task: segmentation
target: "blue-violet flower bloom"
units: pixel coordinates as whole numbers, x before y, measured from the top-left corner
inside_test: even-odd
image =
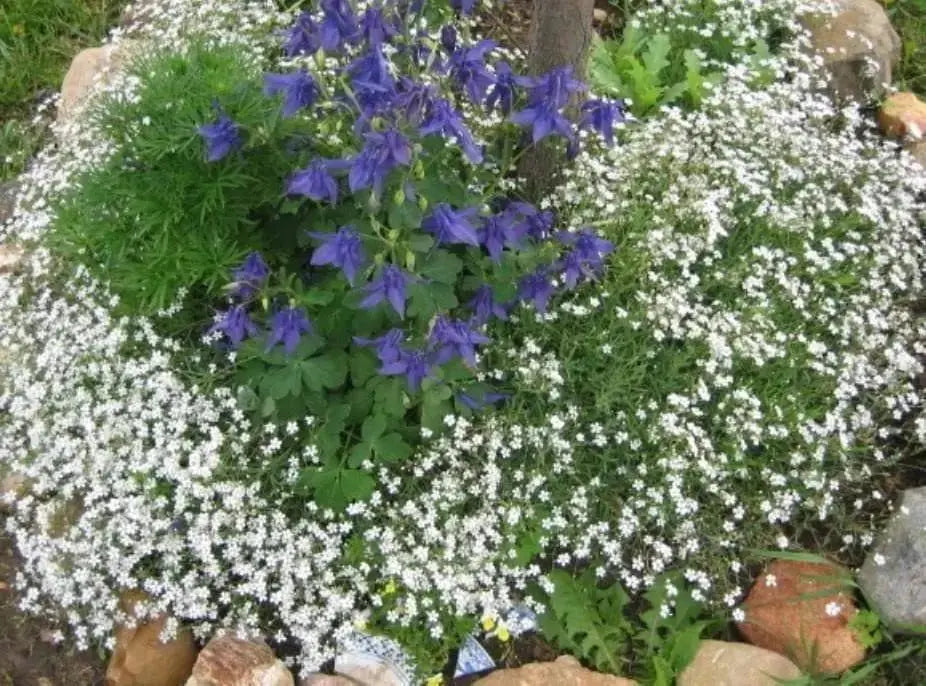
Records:
[[[503,249],[506,247],[517,248],[522,236],[520,228],[509,213],[503,213],[491,216],[485,218],[480,234],[481,242],[486,248],[492,260],[496,262],[500,262]]]
[[[473,11],[477,0],[450,0],[450,4],[452,8],[460,12],[464,15],[470,15]]]
[[[572,125],[567,118],[560,113],[551,103],[541,102],[518,112],[511,116],[511,121],[523,126],[532,128],[532,139],[535,144],[544,138],[554,133],[559,134],[570,140],[574,140],[574,135]]]
[[[251,297],[264,283],[270,272],[269,268],[259,252],[254,251],[249,254],[241,265],[232,271],[234,281],[232,294],[243,299]]]
[[[434,364],[431,353],[425,351],[415,350],[411,351],[402,350],[398,359],[392,362],[384,363],[378,373],[385,375],[405,375],[409,389],[416,393],[420,388],[422,381],[432,374]]]
[[[529,93],[529,105],[545,104],[556,110],[561,109],[567,105],[573,94],[586,89],[586,84],[574,78],[574,70],[572,66],[565,66],[553,69],[538,77],[516,77],[516,81],[527,88]]]
[[[468,302],[468,306],[474,312],[473,321],[477,324],[481,325],[488,322],[493,315],[502,320],[507,320],[508,316],[506,307],[502,304],[495,301],[492,288],[488,285],[484,284],[477,290],[472,299]]]
[[[213,123],[200,126],[197,130],[206,144],[206,159],[210,162],[215,162],[221,160],[231,152],[241,147],[243,141],[239,126],[232,121],[226,114],[220,113],[218,119]]]
[[[526,275],[519,280],[518,289],[518,297],[525,302],[532,302],[536,310],[541,313],[546,312],[549,300],[554,292],[554,288],[549,278],[545,268],[540,268],[534,272]]]
[[[284,117],[290,117],[303,108],[311,106],[318,98],[319,90],[314,78],[304,70],[290,74],[280,74],[270,73],[265,75],[264,93],[268,95],[284,94],[283,108],[282,110]]]
[[[403,76],[399,78],[398,92],[393,101],[395,107],[404,113],[407,120],[414,124],[420,123],[429,110],[437,94],[435,87],[431,85],[416,82],[408,77]]]
[[[451,23],[441,28],[440,41],[443,48],[449,55],[457,48],[458,35],[457,30]]]
[[[625,107],[623,101],[614,101],[594,99],[583,104],[580,126],[598,132],[609,146],[614,145],[614,124],[625,121]]]
[[[385,101],[390,100],[395,93],[395,80],[389,69],[388,63],[380,47],[375,45],[368,53],[352,62],[347,70],[351,77],[354,90],[361,105],[368,110],[375,109]]]
[[[374,347],[377,355],[382,363],[396,362],[400,359],[402,351],[401,345],[405,337],[405,332],[400,329],[393,328],[381,337],[373,339],[358,337],[352,338],[355,344],[366,347]]]
[[[480,243],[476,230],[469,220],[479,212],[477,208],[468,208],[456,211],[448,203],[438,203],[427,217],[421,223],[422,228],[434,235],[437,245],[448,244],[466,244],[478,247]]]
[[[289,307],[280,310],[274,314],[271,323],[271,330],[267,347],[268,351],[276,345],[282,342],[287,353],[291,354],[297,346],[302,335],[311,332],[312,327],[302,308]]]
[[[327,51],[333,51],[339,48],[342,42],[352,43],[357,41],[360,36],[360,31],[355,14],[347,0],[322,0],[321,4],[323,15],[320,31],[321,47]]]
[[[436,361],[439,365],[449,361],[455,356],[459,356],[471,367],[476,365],[475,352],[476,346],[489,343],[490,339],[478,331],[470,327],[468,323],[461,321],[453,321],[441,316],[436,319],[429,338],[430,342],[437,347]]]
[[[390,40],[399,32],[394,22],[387,21],[383,13],[382,9],[375,7],[370,7],[363,14],[360,20],[360,27],[361,33],[371,47],[377,47]]]
[[[406,287],[414,280],[412,276],[393,264],[387,264],[381,270],[378,278],[368,284],[365,288],[367,295],[360,303],[361,308],[368,309],[386,300],[400,316],[404,318],[406,294]]]
[[[222,318],[216,322],[209,330],[209,333],[220,332],[226,336],[235,348],[248,336],[255,336],[258,332],[258,327],[252,322],[244,305],[237,305],[222,313]]]
[[[319,28],[312,18],[309,12],[303,12],[297,19],[294,25],[287,31],[284,46],[284,52],[290,57],[306,54],[314,54],[320,46]]]
[[[492,40],[482,40],[473,46],[457,48],[449,58],[450,74],[466,91],[471,100],[478,104],[484,101],[487,88],[494,83],[494,76],[489,70],[485,62],[485,55],[497,46]]]
[[[329,171],[341,167],[346,167],[347,163],[340,160],[329,160],[322,158],[317,158],[310,163],[308,167],[297,171],[290,176],[287,185],[287,193],[291,195],[299,195],[307,197],[318,202],[327,201],[332,204],[336,204],[338,199],[338,184]]]
[[[398,130],[390,129],[380,133],[372,132],[365,135],[366,145],[359,155],[352,161],[349,176],[349,185],[352,192],[371,187],[377,196],[381,194],[385,180],[390,171],[401,165],[407,166],[411,160],[411,147],[407,139]]]
[[[495,76],[494,83],[488,94],[485,105],[491,111],[497,107],[506,116],[512,111],[517,84],[517,78],[506,61],[500,61],[495,64]]]
[[[336,233],[309,232],[309,236],[323,242],[312,254],[310,264],[314,266],[331,265],[342,269],[349,283],[353,286],[357,272],[362,268],[366,260],[366,256],[360,235],[350,226],[340,228]]]
[[[521,201],[513,201],[506,207],[506,211],[511,213],[522,222],[523,233],[538,241],[546,240],[551,234],[554,224],[554,214],[550,211],[541,211],[532,204]]]
[[[474,164],[480,164],[483,160],[483,154],[481,148],[477,146],[470,132],[463,121],[462,116],[451,105],[446,99],[438,99],[433,102],[427,119],[418,130],[424,136],[439,133],[445,136],[454,136],[469,161]]]
[[[586,228],[578,232],[559,232],[556,237],[564,244],[574,246],[576,253],[580,259],[594,267],[599,267],[603,265],[603,257],[614,250],[614,243],[596,235],[592,230]]]

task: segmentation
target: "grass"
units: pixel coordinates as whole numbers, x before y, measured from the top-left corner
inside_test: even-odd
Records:
[[[902,49],[901,60],[894,74],[895,83],[900,89],[912,91],[921,95],[926,95],[926,0],[882,0],[893,24],[902,40]]]
[[[28,160],[41,145],[45,135],[45,122],[33,122],[33,112],[36,101],[59,88],[70,61],[80,49],[99,43],[118,16],[125,0],[4,0],[0,9],[0,182],[9,179],[21,172]]]

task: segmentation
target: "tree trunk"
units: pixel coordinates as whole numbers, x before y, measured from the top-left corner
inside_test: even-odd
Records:
[[[540,75],[554,68],[569,65],[573,66],[577,78],[584,80],[586,76],[588,52],[593,33],[592,25],[595,0],[534,0],[530,38],[529,71],[532,75]],[[544,141],[525,152],[519,167],[520,174],[527,179],[527,194],[536,200],[553,185],[564,159],[564,141],[559,137]]]

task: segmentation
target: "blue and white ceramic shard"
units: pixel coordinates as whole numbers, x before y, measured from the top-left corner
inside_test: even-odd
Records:
[[[454,676],[455,678],[488,670],[495,667],[495,662],[479,642],[472,636],[468,636],[459,648]]]

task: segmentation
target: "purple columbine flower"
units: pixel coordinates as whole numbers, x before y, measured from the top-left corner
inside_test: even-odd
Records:
[[[450,74],[466,91],[472,101],[478,104],[484,101],[487,88],[494,83],[494,78],[485,63],[485,55],[497,46],[492,40],[483,40],[473,46],[457,48],[449,58]]]
[[[322,0],[321,4],[323,15],[320,31],[320,42],[323,49],[330,52],[338,49],[343,42],[350,43],[356,42],[360,36],[360,31],[355,14],[349,3],[345,0]]]
[[[526,275],[519,280],[518,287],[518,297],[524,302],[532,302],[537,311],[541,313],[546,312],[549,300],[554,292],[554,288],[548,276],[546,268],[540,268],[534,272]]]
[[[559,134],[571,141],[575,138],[572,126],[568,119],[549,103],[541,102],[518,112],[511,116],[511,121],[520,125],[532,128],[532,139],[535,144],[544,138],[552,134]]]
[[[310,163],[308,167],[297,171],[290,177],[287,183],[287,193],[291,195],[299,195],[307,197],[318,202],[322,202],[326,200],[333,205],[337,203],[338,197],[338,183],[330,173],[331,169],[347,167],[347,163],[339,160],[330,160],[322,158],[317,158]]]
[[[228,338],[233,347],[237,347],[246,337],[257,335],[258,329],[251,320],[244,305],[236,305],[223,313],[221,318],[209,329],[209,333],[221,332]]]
[[[401,357],[402,351],[401,345],[405,338],[405,332],[400,329],[393,328],[381,337],[373,339],[354,337],[353,340],[355,344],[366,347],[374,347],[377,355],[382,363],[389,363],[398,361]]]
[[[450,0],[450,4],[452,8],[460,12],[464,15],[468,15],[472,13],[475,7],[477,0]]]
[[[221,160],[234,150],[239,149],[243,143],[240,127],[236,124],[225,114],[220,112],[217,120],[213,123],[200,126],[197,130],[206,144],[206,159],[210,162],[215,162]]]
[[[610,147],[614,144],[614,124],[625,121],[625,107],[623,101],[614,101],[595,99],[585,102],[582,108],[582,118],[579,126],[598,132]]]
[[[603,266],[603,257],[614,250],[614,245],[611,241],[601,238],[587,227],[578,232],[558,232],[557,237],[564,245],[572,245],[580,259],[594,267]]]
[[[437,99],[432,102],[428,117],[418,130],[423,136],[438,133],[446,137],[454,136],[469,161],[474,164],[480,164],[483,160],[483,154],[481,148],[477,146],[470,132],[466,126],[459,112],[455,110],[446,99]]]
[[[554,214],[549,211],[541,211],[532,204],[521,201],[513,201],[507,206],[505,211],[511,213],[521,224],[522,233],[527,235],[536,240],[541,241],[547,239],[551,234],[554,224]]]
[[[572,65],[556,68],[538,77],[516,77],[516,81],[527,88],[529,93],[529,105],[547,104],[554,110],[560,110],[568,104],[573,94],[585,90],[587,86],[582,82],[574,78],[574,71]]]
[[[456,28],[451,23],[441,28],[440,41],[443,48],[448,54],[452,54],[457,47],[458,35]]]
[[[398,30],[394,22],[387,21],[381,8],[375,7],[370,7],[363,14],[360,20],[360,30],[362,35],[371,47],[378,47],[387,42],[397,35]]]
[[[309,236],[323,242],[312,254],[310,264],[315,266],[332,265],[341,269],[349,282],[353,287],[357,271],[361,269],[367,259],[360,236],[353,227],[341,227],[336,233],[309,232]]]
[[[476,292],[473,297],[467,304],[474,313],[473,320],[477,325],[482,325],[488,322],[493,315],[502,320],[507,320],[508,314],[505,306],[495,301],[492,288],[488,285],[484,283]]]
[[[269,268],[259,252],[250,252],[241,265],[231,272],[234,280],[232,294],[237,297],[244,299],[250,298],[256,291],[262,287],[270,272]]]
[[[381,195],[387,174],[398,166],[411,164],[411,147],[407,139],[398,130],[390,129],[380,133],[372,132],[365,135],[366,143],[360,154],[352,161],[349,176],[349,185],[352,192],[372,187],[375,195]]]
[[[506,61],[500,61],[495,64],[495,76],[494,83],[486,99],[486,106],[490,111],[497,107],[505,117],[512,111],[517,84],[517,78]]]
[[[284,93],[284,99],[282,112],[284,117],[290,117],[303,108],[311,106],[318,98],[319,90],[313,77],[304,70],[290,74],[282,74],[270,73],[265,75],[264,82],[264,91],[269,97],[280,93]]]
[[[523,233],[508,212],[503,213],[484,218],[483,226],[480,232],[481,243],[485,246],[492,260],[496,263],[500,262],[504,247],[517,248]]]
[[[274,314],[271,323],[271,330],[267,347],[268,351],[279,343],[283,343],[285,351],[290,354],[295,350],[303,334],[310,333],[312,329],[311,324],[302,308],[289,307],[280,310]]]
[[[312,18],[309,12],[303,12],[297,19],[294,25],[287,31],[284,46],[284,52],[290,57],[307,54],[314,54],[320,46],[319,28]]]
[[[361,308],[368,309],[386,300],[400,316],[404,318],[406,294],[406,288],[412,282],[413,277],[395,265],[387,264],[381,270],[378,278],[368,284],[365,288],[367,295],[360,303]]]
[[[435,100],[437,93],[433,85],[418,83],[404,76],[399,78],[398,92],[393,101],[395,107],[403,113],[408,121],[414,124],[420,123],[431,108],[431,104]]]
[[[389,69],[389,65],[379,46],[374,46],[368,53],[352,62],[347,69],[352,81],[352,85],[358,100],[365,110],[374,110],[386,101],[390,100],[395,94],[395,80]]]
[[[436,319],[428,340],[436,347],[436,361],[439,365],[449,361],[455,356],[460,356],[471,368],[476,365],[475,353],[476,346],[489,343],[490,339],[478,331],[471,328],[466,322],[450,320],[442,315]]]
[[[432,374],[434,365],[433,356],[429,352],[417,350],[402,350],[398,359],[384,364],[378,372],[383,375],[405,375],[409,389],[415,393],[420,389],[422,381]]]
[[[588,275],[589,271],[585,263],[576,251],[571,251],[556,264],[563,272],[563,277],[566,287],[570,290],[574,289],[581,277]]]
[[[427,217],[422,222],[422,228],[434,235],[437,245],[448,244],[466,244],[478,247],[480,243],[476,230],[469,220],[479,212],[477,208],[468,208],[456,211],[448,203],[438,203]]]

